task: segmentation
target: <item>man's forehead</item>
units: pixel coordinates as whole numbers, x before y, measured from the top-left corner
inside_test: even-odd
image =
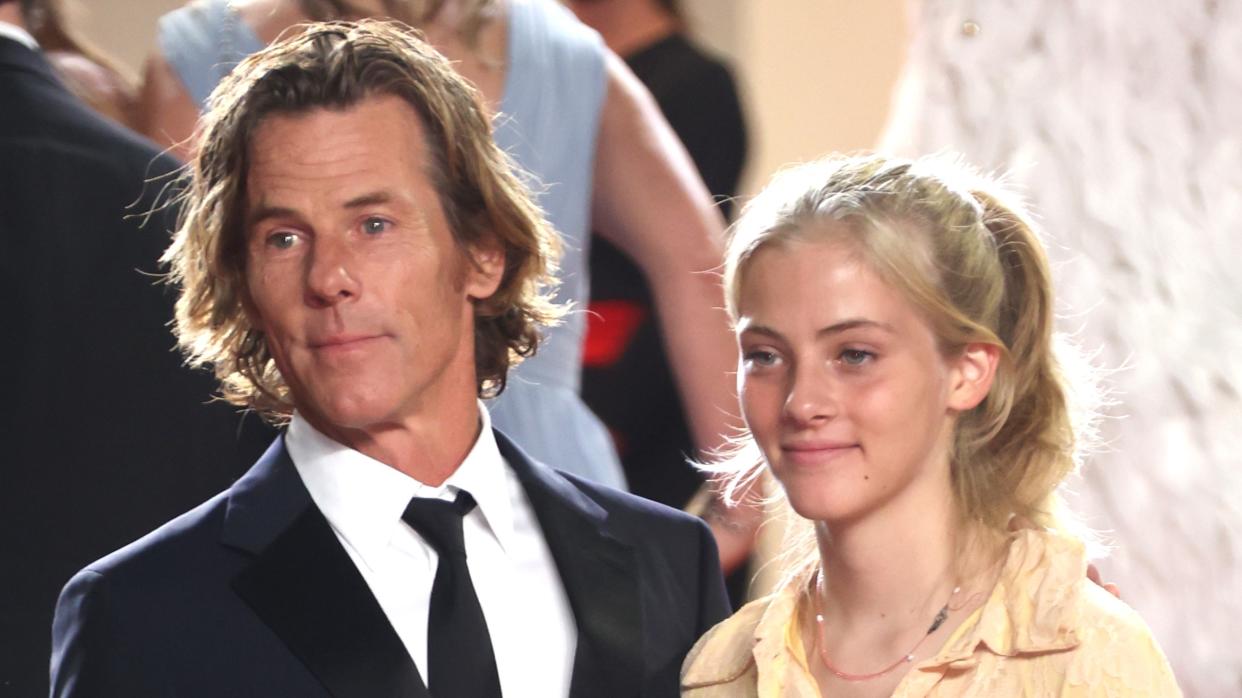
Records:
[[[418,113],[401,98],[385,95],[367,98],[348,106],[318,106],[296,111],[281,110],[262,116],[254,126],[247,141],[248,161],[251,169],[264,158],[295,159],[311,162],[339,157],[341,150],[358,149],[398,156],[425,151],[425,131]]]
[[[280,199],[317,192],[321,196],[330,196],[335,203],[343,205],[392,201],[407,195],[417,196],[432,186],[430,175],[435,166],[424,140],[420,123],[412,108],[399,98],[377,96],[344,108],[318,107],[295,113],[273,113],[258,123],[248,146],[246,193],[248,208],[276,205]]]

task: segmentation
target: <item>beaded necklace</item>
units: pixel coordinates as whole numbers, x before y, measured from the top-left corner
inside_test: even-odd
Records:
[[[870,680],[885,675],[904,663],[913,662],[915,653],[927,638],[943,625],[947,619],[953,598],[960,592],[960,586],[955,586],[948,601],[940,608],[927,631],[911,649],[888,666],[876,672],[861,674],[849,673],[838,668],[831,663],[824,649],[825,642],[823,632],[824,618],[821,607],[822,589],[822,576],[817,571],[815,590],[813,597],[813,608],[817,625],[817,636],[818,654],[822,663],[833,675],[846,681],[857,682]]]

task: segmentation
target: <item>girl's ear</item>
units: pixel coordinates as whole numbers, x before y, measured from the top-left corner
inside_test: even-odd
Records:
[[[948,406],[961,413],[972,409],[982,402],[990,390],[1000,358],[1001,349],[997,345],[988,343],[969,343],[953,361]]]

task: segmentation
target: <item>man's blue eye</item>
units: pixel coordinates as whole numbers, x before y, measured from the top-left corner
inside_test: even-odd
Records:
[[[364,232],[368,234],[377,234],[388,230],[389,222],[381,218],[373,217],[365,220],[362,227]]]
[[[268,237],[268,244],[278,249],[289,249],[296,243],[296,235],[288,232],[279,232],[273,234]]]

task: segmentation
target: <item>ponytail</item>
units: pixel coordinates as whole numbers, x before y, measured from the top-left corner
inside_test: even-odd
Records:
[[[1064,382],[1053,346],[1054,317],[1049,266],[1043,248],[1028,218],[1019,209],[1008,206],[992,193],[978,189],[972,193],[981,208],[981,222],[994,244],[1003,284],[993,332],[1005,351],[989,394],[981,405],[960,418],[955,440],[955,482],[964,512],[1000,529],[1014,513],[1045,526],[1055,524],[1055,487],[1073,470],[1075,441]]]

